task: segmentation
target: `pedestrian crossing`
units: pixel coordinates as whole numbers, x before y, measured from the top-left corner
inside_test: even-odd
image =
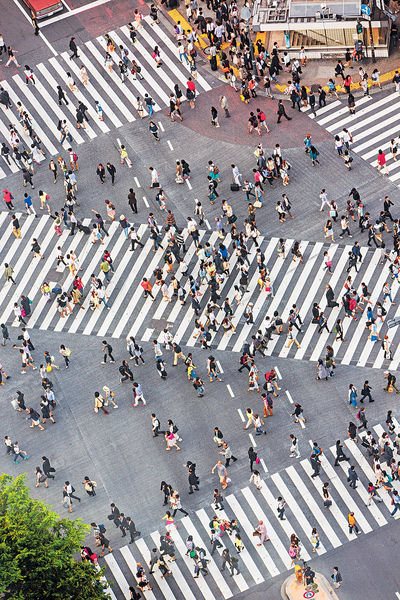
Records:
[[[229,598],[291,569],[292,560],[288,553],[291,535],[295,533],[301,541],[301,558],[308,561],[312,559],[314,545],[311,540],[313,527],[317,529],[320,544],[314,551],[319,557],[357,538],[356,533],[349,533],[347,517],[353,511],[361,534],[367,534],[388,523],[393,509],[390,493],[381,486],[377,491],[382,501],[373,500],[369,506],[368,483],[377,481],[367,451],[360,444],[365,433],[359,433],[358,442],[346,440],[344,451],[349,460],[340,462],[337,468],[333,466],[336,455],[335,445],[325,449],[321,461],[321,472],[317,477],[311,478],[312,470],[308,457],[311,449],[300,447],[301,459],[293,459],[293,464],[270,476],[265,475],[260,491],[249,485],[232,493],[229,488],[224,492],[223,510],[216,510],[213,505],[207,505],[176,521],[178,529],[171,532],[175,547],[175,562],[167,562],[172,574],[163,578],[156,566],[149,580],[152,590],[145,592],[146,597],[157,599],[199,599]],[[160,545],[160,534],[164,531],[161,525],[158,530],[100,559],[106,566],[105,577],[112,585],[112,590],[117,599],[129,598],[129,585],[136,585],[137,561],[143,565],[148,575],[149,571],[150,550]],[[234,546],[235,535],[226,533],[220,538],[222,545],[211,557],[209,524],[214,515],[223,520],[237,519],[244,550],[238,556]],[[185,541],[188,535],[192,535],[195,546],[207,550],[208,575],[194,579],[194,562],[186,553]],[[221,573],[221,554],[226,547],[232,556],[239,557],[239,574],[231,576],[228,567]],[[258,547],[259,539],[252,534],[261,519],[265,525],[270,540]],[[354,465],[359,479],[355,489],[350,488],[347,479],[349,465]],[[329,493],[332,504],[330,508],[325,508],[322,487],[327,480],[329,484]],[[286,501],[284,520],[279,519],[277,511],[278,496]],[[370,429],[377,441],[385,430],[378,424]],[[393,480],[393,489],[399,489],[399,481]],[[234,467],[229,474],[234,481]],[[386,463],[381,462],[382,468],[388,470]],[[399,423],[395,421],[395,428],[399,429]],[[400,516],[398,511],[393,519]]]
[[[0,322],[18,325],[13,316],[13,305],[23,293],[32,300],[32,312],[28,322],[29,328],[116,338],[133,336],[146,342],[160,335],[163,328],[169,327],[176,341],[188,347],[199,345],[194,326],[195,315],[191,303],[188,277],[183,275],[184,266],[174,263],[173,273],[187,293],[185,305],[174,299],[171,280],[163,259],[168,244],[167,233],[163,236],[160,249],[153,253],[147,225],[138,226],[138,234],[144,247],[133,250],[117,222],[110,223],[104,244],[93,244],[90,237],[78,231],[72,238],[67,228],[58,237],[54,231],[54,221],[48,216],[20,215],[21,239],[12,237],[10,216],[3,212],[0,216],[0,264],[9,263],[14,269],[15,286],[8,282],[0,291]],[[234,304],[235,286],[239,285],[240,271],[229,233],[224,241],[229,253],[230,276],[219,275],[219,292],[222,300],[228,296],[234,309],[233,321],[236,331],[211,330],[211,346],[216,349],[240,352],[244,344],[260,327],[264,333],[265,318],[277,311],[285,324],[293,304],[297,304],[303,324],[303,333],[296,332],[301,348],[286,347],[286,330],[280,335],[274,335],[268,343],[266,355],[315,361],[324,356],[327,343],[333,346],[336,361],[342,364],[397,369],[400,362],[399,332],[397,327],[387,329],[386,321],[400,315],[400,304],[392,305],[388,297],[384,304],[387,314],[377,322],[380,338],[387,333],[393,349],[393,360],[386,360],[380,342],[369,341],[365,312],[357,311],[357,320],[345,317],[341,301],[348,275],[346,268],[351,245],[301,241],[300,247],[305,263],[293,262],[290,250],[295,240],[286,239],[286,259],[277,252],[279,238],[267,239],[260,235],[258,241],[265,256],[274,290],[272,298],[266,295],[264,286],[260,287],[255,244],[249,248],[249,287],[239,304]],[[49,280],[52,288],[57,282],[66,293],[71,291],[73,276],[68,267],[61,265],[55,270],[59,246],[66,255],[73,249],[83,270],[79,272],[84,288],[83,311],[76,307],[70,315],[63,317],[58,314],[55,293],[49,303],[40,290],[42,283]],[[361,251],[362,262],[358,264],[359,273],[352,271],[353,285],[361,296],[361,282],[365,283],[371,292],[370,301],[373,309],[377,301],[383,302],[382,290],[385,282],[392,282],[388,262],[381,264],[381,250],[363,247]],[[92,312],[89,305],[90,280],[93,273],[103,281],[104,276],[99,267],[105,248],[109,250],[114,262],[115,271],[107,288],[107,301],[111,308],[108,312],[103,305]],[[154,302],[143,297],[141,282],[144,276],[154,284],[154,269],[162,267],[172,302],[165,301],[158,284],[153,287]],[[187,274],[198,278],[200,265],[192,239],[184,229],[187,247],[185,257]],[[326,312],[328,329],[318,334],[318,326],[311,322],[311,311],[315,301]],[[205,324],[209,292],[207,280],[203,279],[199,288],[200,322]],[[200,230],[200,243],[218,244],[217,232]],[[327,309],[326,284],[331,285],[340,307]],[[45,260],[34,258],[30,250],[33,237],[38,239]],[[334,327],[338,317],[342,318],[345,341],[335,341]],[[323,254],[327,250],[333,262],[333,275],[326,272]],[[253,304],[254,325],[248,324],[244,317],[249,301]],[[394,302],[400,298],[398,281],[394,279],[391,293]],[[217,324],[221,324],[226,312],[221,308],[216,311]],[[89,225],[91,220],[85,219],[82,224]]]
[[[301,109],[312,119],[334,136],[340,135],[345,127],[352,135],[353,141],[350,145],[350,152],[358,155],[376,169],[378,165],[377,161],[378,151],[382,149],[386,156],[386,161],[390,180],[399,185],[400,173],[400,161],[394,159],[390,151],[392,138],[398,140],[397,130],[400,123],[400,93],[396,91],[391,93],[377,94],[370,97],[366,96],[357,99],[355,103],[356,115],[351,115],[346,104],[339,100],[328,102],[326,106],[317,110],[314,116],[309,107]]]
[[[57,128],[58,121],[65,119],[73,140],[74,148],[102,134],[135,122],[139,117],[136,109],[138,96],[143,102],[146,92],[154,101],[154,113],[169,105],[169,96],[177,83],[181,90],[185,101],[186,83],[191,74],[189,66],[178,59],[175,44],[162,24],[151,25],[149,17],[144,17],[142,27],[138,29],[136,43],[132,44],[127,26],[108,32],[116,45],[112,54],[112,71],[107,67],[104,60],[107,46],[106,39],[102,35],[79,46],[79,59],[70,60],[70,54],[65,52],[35,66],[34,75],[36,86],[26,84],[23,76],[18,73],[0,84],[9,94],[13,106],[10,110],[0,104],[0,141],[5,141],[9,146],[9,123],[16,127],[22,141],[29,149],[32,141],[18,119],[16,105],[19,101],[31,117],[33,130],[38,134],[46,155],[54,156],[71,146],[67,140],[60,144],[60,133]],[[76,127],[76,108],[79,100],[88,107],[89,121],[84,129]],[[119,65],[121,58],[119,48],[121,44],[128,52],[128,71],[125,82],[121,80]],[[0,179],[20,169],[11,157],[10,164],[2,157],[0,169]],[[212,88],[204,76],[198,73],[196,83],[197,94]],[[158,68],[152,54],[156,44],[161,49],[162,67]],[[135,78],[130,72],[133,58],[141,68],[141,79]],[[59,84],[64,91],[69,105],[59,105],[57,90]],[[67,84],[67,71],[72,74],[77,90],[71,91]],[[89,79],[86,86],[81,80],[80,71],[82,64],[86,69]],[[103,121],[99,119],[94,103],[98,101],[103,110]]]

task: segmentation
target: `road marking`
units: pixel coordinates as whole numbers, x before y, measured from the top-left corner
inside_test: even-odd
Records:
[[[64,19],[70,16],[78,14],[104,4],[110,2],[110,0],[95,0],[95,1],[84,6],[75,9],[71,9],[68,13],[61,14],[47,20],[43,24],[39,25],[42,27],[47,26],[54,23]],[[17,0],[13,1],[18,5]]]
[[[162,125],[161,121],[158,122],[159,127],[162,132],[166,132],[165,131],[163,124]]]
[[[137,177],[135,175],[134,180],[138,188],[142,187],[141,186]]]
[[[254,438],[252,434],[249,433],[249,437],[252,444],[253,448],[257,447],[257,445]]]
[[[51,44],[50,44],[41,31],[39,31],[39,35],[54,55],[57,56],[58,54]],[[20,4],[18,0],[12,0],[15,2],[14,3],[31,24],[31,19],[30,17],[25,11]],[[40,28],[42,28],[44,24],[40,23]]]
[[[274,367],[274,368],[279,380],[283,379],[282,378],[282,377],[279,370],[277,366]]]
[[[293,404],[293,400],[289,391],[286,390],[286,394],[288,398],[289,402]]]
[[[192,187],[189,180],[187,179],[186,178],[186,183],[190,191],[192,188]]]
[[[236,397],[235,396],[232,390],[230,385],[228,384],[227,383],[227,388],[232,398]]]
[[[268,469],[265,463],[264,458],[263,460],[261,457],[260,462],[265,472],[268,472]]]
[[[216,363],[218,368],[221,373],[224,373],[223,369],[219,361],[217,359]]]
[[[206,218],[204,221],[207,227],[207,229],[211,230],[211,227],[209,222]]]
[[[167,140],[167,143],[171,151],[173,151],[173,147],[170,141],[171,140]]]
[[[143,197],[143,201],[146,207],[149,208],[149,204],[146,197],[144,195]]]
[[[242,422],[245,422],[245,419],[241,409],[240,408],[236,409],[238,410],[239,416],[240,417]]]

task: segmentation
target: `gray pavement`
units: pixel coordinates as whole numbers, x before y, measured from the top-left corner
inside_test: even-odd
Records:
[[[123,334],[117,340],[107,331],[117,361],[115,365],[101,365],[101,336],[68,332],[69,326],[59,332],[32,328],[35,364],[40,364],[43,351],[48,349],[62,368],[51,373],[57,399],[56,424],[46,423],[46,431],[30,430],[24,415],[13,411],[10,402],[17,388],[24,391],[28,405],[38,406],[41,390],[38,372],[21,375],[16,351],[9,345],[0,351],[0,358],[11,377],[0,392],[3,403],[3,435],[11,435],[30,456],[29,462],[16,465],[5,455],[0,462],[1,469],[14,475],[25,470],[34,495],[53,505],[62,514],[62,483],[67,479],[73,483],[83,502],[73,504],[72,518],[106,523],[115,558],[129,584],[134,580],[119,551],[125,544],[118,531],[111,529],[106,518],[110,501],[132,517],[142,533],[145,546],[150,548],[150,533],[163,530],[163,507],[158,485],[164,478],[181,493],[182,503],[208,549],[208,533],[198,520],[202,508],[210,519],[212,492],[218,481],[210,472],[219,455],[212,439],[214,426],[220,427],[239,460],[228,469],[232,480],[225,495],[229,497],[227,513],[234,514],[230,503],[239,502],[254,527],[258,517],[242,492],[249,486],[250,470],[246,451],[253,442],[240,419],[247,407],[263,411],[259,394],[247,392],[247,373],[237,373],[239,353],[220,349],[221,334],[209,352],[190,346],[199,374],[206,380],[206,359],[211,351],[222,365],[224,382],[206,383],[205,398],[197,398],[181,364],[173,369],[171,353],[164,351],[169,379],[161,381],[155,369],[151,339],[142,342],[146,364],[133,369],[135,378],[143,385],[148,407],[132,408],[131,385],[119,383],[118,364],[128,356]],[[327,552],[311,562],[314,568],[329,576],[333,564],[338,564],[345,580],[341,597],[354,599],[382,594],[390,600],[399,587],[395,578],[381,575],[394,572],[390,550],[399,526],[389,519],[389,507],[380,508],[385,525],[365,507],[361,497],[350,491],[360,515],[368,522],[372,531],[350,542],[338,516],[347,517],[348,501],[339,484],[347,486],[345,474],[340,469],[331,485],[337,511],[325,516],[341,543],[336,549],[320,516],[307,503],[307,495],[293,482],[289,449],[289,433],[298,435],[302,461],[308,458],[310,440],[319,442],[332,465],[331,447],[339,437],[345,440],[349,420],[356,420],[355,410],[348,407],[347,390],[350,382],[361,388],[365,378],[371,382],[376,403],[366,405],[367,417],[377,436],[389,408],[398,419],[395,396],[382,392],[384,362],[378,360],[379,348],[375,348],[364,367],[355,366],[363,351],[364,330],[358,333],[359,351],[350,365],[341,364],[344,350],[340,350],[335,377],[327,382],[315,382],[315,359],[311,360],[312,347],[303,360],[281,357],[283,339],[269,357],[256,359],[261,381],[267,368],[277,366],[282,377],[280,397],[275,399],[274,416],[265,419],[267,434],[254,438],[267,470],[260,473],[274,500],[279,490],[276,473],[290,490],[295,503],[288,502],[287,516],[309,552],[311,548],[307,535],[298,524],[297,504],[308,523],[317,523]],[[153,191],[148,189],[150,163],[155,165],[178,223],[183,225],[187,216],[192,215],[195,197],[201,199],[210,225],[220,212],[220,205],[207,206],[206,164],[212,158],[219,166],[223,178],[218,191],[231,202],[240,224],[248,212],[242,193],[230,193],[230,162],[238,164],[244,176],[251,175],[255,160],[252,152],[259,140],[246,135],[246,112],[237,98],[231,100],[232,119],[216,131],[209,126],[209,109],[216,96],[216,89],[199,95],[195,112],[183,107],[184,123],[170,123],[163,108],[157,117],[165,129],[158,147],[147,132],[147,119],[100,135],[78,147],[81,168],[79,174],[79,218],[90,217],[90,208],[103,208],[105,199],[112,199],[118,214],[127,212],[126,193],[132,185],[138,194],[140,211],[135,223],[145,223],[149,211],[153,209],[162,224],[164,216],[157,212]],[[352,173],[347,172],[334,150],[331,135],[303,113],[279,130],[275,122],[275,103],[264,99],[273,133],[260,139],[269,151],[279,142],[292,166],[290,186],[284,190],[280,182],[266,190],[264,206],[256,218],[266,246],[273,236],[310,241],[308,259],[317,242],[322,242],[326,213],[319,213],[318,195],[323,186],[343,209],[350,187],[356,186],[372,215],[377,213],[384,193],[396,200],[397,186],[356,155]],[[256,587],[250,570],[245,571],[244,580],[248,588],[241,595],[238,583],[231,586],[231,597],[278,597],[280,582],[288,574],[279,544],[268,550],[278,570],[275,578],[252,543],[247,526],[243,526],[246,550],[266,581]],[[164,426],[169,417],[179,426],[182,452],[166,453],[163,438],[152,439],[150,415],[154,410]],[[50,193],[52,210],[59,208],[63,197],[62,183],[52,184],[45,161],[35,176],[34,202],[41,185]],[[107,384],[115,393],[119,407],[107,416],[93,411],[93,393]],[[33,471],[44,453],[58,471],[48,490],[34,487]],[[117,167],[117,186],[101,185],[94,173],[99,161],[112,160]],[[281,225],[276,218],[274,205],[285,190],[292,201],[296,218]],[[276,520],[276,509],[259,496],[257,500],[285,550],[289,544],[288,537]],[[191,188],[174,184],[174,162],[184,157],[192,168]],[[313,169],[302,148],[302,138],[310,130],[320,153],[321,167]],[[201,491],[189,497],[185,464],[189,460],[196,462]],[[18,211],[22,209],[22,179],[20,173],[3,178],[2,184],[13,191]],[[294,464],[308,491],[319,507],[323,503],[302,462]],[[300,290],[298,304],[302,303],[318,275],[318,263],[305,280],[292,281]],[[132,169],[117,164],[116,137],[129,148],[134,164]],[[305,430],[293,423],[291,399],[302,403],[307,421]],[[177,563],[195,598],[209,597],[196,585],[180,557]],[[368,271],[374,252],[369,250],[360,278],[370,274],[373,288],[381,278],[381,267]],[[98,483],[96,498],[87,497],[81,484],[86,474]],[[72,349],[70,370],[65,371],[58,350],[61,343]],[[368,482],[368,471],[363,462],[356,461],[363,490]],[[144,304],[138,301],[128,319],[129,328],[139,318]],[[140,338],[147,327],[157,332],[151,311],[141,325]],[[364,556],[374,557],[378,575],[367,573]],[[106,569],[118,599],[123,597],[113,570]],[[212,597],[225,597],[219,584],[209,577]],[[14,246],[10,238],[0,251],[0,265]],[[262,301],[256,325],[261,323],[270,305]],[[146,270],[153,256],[134,256]],[[277,274],[276,286],[283,284],[288,265]],[[38,276],[27,262],[30,288]],[[214,88],[226,90],[208,74],[203,74]],[[137,287],[128,289],[122,315]],[[114,292],[120,293],[133,259]],[[170,585],[175,598],[183,597],[173,581]],[[281,300],[285,306],[291,295],[284,288]],[[6,291],[1,311],[10,300],[12,291]],[[155,584],[155,597],[164,598],[160,587]],[[15,342],[18,330],[10,327],[11,340]],[[186,525],[179,525],[180,536],[185,539]],[[367,239],[365,234],[357,237],[364,248]],[[339,239],[338,254],[344,252],[344,243]],[[130,546],[135,557],[139,556],[136,545]],[[358,324],[352,324],[351,335],[355,334]],[[242,318],[239,333],[246,330]],[[347,566],[355,561],[354,573]],[[178,315],[173,333],[181,322]],[[329,477],[329,469],[320,474]],[[305,320],[309,327],[309,310]]]

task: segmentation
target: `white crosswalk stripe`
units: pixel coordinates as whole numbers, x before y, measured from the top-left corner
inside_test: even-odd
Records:
[[[264,581],[290,570],[292,561],[288,552],[293,531],[301,540],[301,558],[310,560],[313,548],[311,540],[312,528],[316,528],[321,543],[315,552],[320,555],[334,550],[345,544],[355,540],[358,536],[349,533],[347,521],[349,513],[353,512],[362,535],[366,535],[388,523],[392,509],[390,495],[382,487],[377,491],[384,501],[366,506],[369,495],[367,489],[368,481],[376,481],[367,452],[361,445],[348,440],[346,444],[346,452],[351,462],[340,462],[336,469],[333,465],[337,450],[333,446],[322,455],[321,476],[313,479],[309,477],[311,468],[308,458],[300,461],[301,469],[291,465],[272,475],[263,483],[261,489],[246,487],[233,493],[229,487],[224,496],[225,509],[216,511],[214,506],[207,506],[192,513],[176,522],[178,529],[171,532],[175,547],[175,562],[167,562],[172,574],[162,580],[158,566],[153,567],[154,575],[149,575],[150,549],[159,547],[161,529],[106,556],[106,579],[114,584],[113,591],[118,599],[127,598],[128,585],[136,585],[136,562],[141,562],[147,572],[152,590],[145,592],[146,597],[169,600],[184,598],[190,600],[201,597],[207,600],[217,597],[230,598]],[[235,549],[235,533],[224,533],[221,538],[222,547],[217,549],[210,557],[210,523],[216,513],[218,519],[229,521],[236,518],[244,546],[239,556]],[[191,535],[195,546],[206,549],[208,575],[194,579],[194,560],[186,554],[185,538]],[[238,556],[239,575],[230,576],[229,564],[221,573],[222,560],[221,555],[224,549],[228,550],[231,556]],[[260,520],[265,523],[270,540],[258,547],[259,538],[252,535]],[[347,477],[347,470],[350,464],[355,466],[359,478],[356,489],[349,488]],[[328,508],[324,507],[322,493],[322,481],[329,481],[332,506]],[[286,499],[285,520],[281,521],[278,517],[276,509],[279,495]],[[377,440],[384,430],[380,423],[372,427]],[[396,490],[399,486],[399,481],[393,481]],[[400,427],[395,420],[396,429]]]
[[[143,101],[146,93],[155,101],[154,112],[169,106],[169,96],[177,83],[181,86],[185,101],[186,83],[190,74],[189,68],[180,62],[176,53],[176,45],[162,24],[153,26],[144,18],[143,27],[138,30],[136,45],[131,44],[128,27],[124,26],[110,33],[116,44],[116,50],[112,53],[113,67],[111,73],[105,64],[106,41],[102,36],[88,41],[80,47],[79,61],[71,61],[66,51],[35,66],[36,86],[26,84],[20,75],[15,75],[7,81],[1,81],[0,85],[8,91],[13,107],[7,110],[4,105],[0,105],[0,140],[8,142],[8,126],[11,121],[16,127],[22,141],[30,149],[31,140],[25,133],[16,115],[16,104],[19,100],[32,119],[33,129],[41,139],[44,150],[53,157],[60,152],[60,133],[57,128],[58,120],[66,120],[75,144],[81,144],[115,128],[120,128],[137,120],[136,112],[137,96]],[[85,129],[76,127],[76,108],[78,100],[86,105],[91,119]],[[121,58],[117,49],[122,44],[128,51],[128,71],[125,82],[122,83],[118,64]],[[18,172],[19,168],[13,160],[10,165],[3,159],[0,169],[0,180],[9,174]],[[212,88],[205,78],[199,73],[196,82],[197,93],[208,91]],[[158,69],[152,56],[153,50],[157,44],[161,50],[163,66]],[[134,57],[141,69],[142,79],[134,79],[131,73],[131,62]],[[69,104],[59,106],[57,92],[58,84],[64,91]],[[80,80],[80,65],[85,66],[90,81],[86,86]],[[67,72],[71,73],[78,90],[70,91],[66,84]],[[100,120],[95,109],[96,100],[102,108],[104,121]],[[71,145],[66,139],[62,145],[65,150]]]
[[[356,100],[356,114],[350,116],[346,103],[338,100],[329,103],[324,107],[316,111],[316,117],[312,114],[309,108],[303,109],[307,114],[334,136],[339,135],[345,126],[353,136],[353,142],[350,146],[350,153],[355,153],[365,160],[373,167],[378,167],[377,156],[380,149],[385,152],[387,166],[389,173],[388,178],[395,183],[400,179],[400,161],[395,161],[390,152],[391,140],[396,137],[395,131],[399,124],[400,118],[399,112],[400,98],[398,92],[384,94],[384,96],[380,93],[371,97],[363,97]]]
[[[162,334],[158,323],[167,323],[177,343],[192,347],[200,344],[202,340],[193,337],[195,317],[191,302],[188,277],[182,274],[182,265],[176,264],[170,275],[163,260],[167,244],[166,234],[157,252],[151,252],[152,242],[146,225],[139,226],[138,232],[144,246],[133,251],[118,223],[114,221],[109,227],[109,237],[104,238],[105,245],[93,245],[88,236],[78,231],[72,238],[66,229],[60,238],[54,234],[53,221],[49,216],[20,215],[23,239],[27,244],[13,236],[9,215],[0,212],[0,250],[2,261],[12,265],[17,286],[5,285],[0,292],[0,313],[2,321],[13,322],[13,304],[23,292],[32,299],[32,312],[27,327],[118,338],[132,336],[147,341]],[[350,245],[299,242],[305,263],[293,263],[290,251],[293,240],[286,240],[287,257],[283,260],[276,252],[277,238],[269,240],[259,237],[274,289],[274,297],[267,297],[263,285],[260,289],[255,246],[249,246],[249,286],[239,305],[233,305],[232,321],[236,328],[236,335],[230,330],[226,336],[221,326],[212,332],[211,347],[238,352],[258,329],[264,330],[265,317],[277,312],[285,323],[294,302],[300,310],[303,333],[295,331],[301,348],[287,347],[286,340],[287,325],[280,336],[274,333],[266,348],[266,355],[316,361],[325,354],[325,345],[333,345],[336,363],[370,366],[376,368],[396,368],[400,361],[398,328],[389,329],[390,339],[395,350],[392,361],[385,359],[381,343],[369,341],[366,325],[366,312],[356,311],[357,320],[346,318],[341,300],[348,275],[346,269]],[[75,251],[83,271],[79,272],[84,286],[83,309],[75,308],[66,318],[59,315],[54,294],[51,303],[41,296],[40,287],[55,266],[58,245],[66,254],[71,250]],[[382,298],[383,284],[390,280],[387,264],[380,268],[380,250],[362,248],[362,260],[353,281],[354,288],[361,294],[361,281],[371,289],[370,299],[373,305]],[[114,273],[106,286],[109,311],[103,304],[93,312],[89,310],[90,278],[93,273],[103,281],[104,276],[99,267],[106,244],[113,258]],[[236,269],[237,259],[229,234],[224,241],[230,255],[230,276],[223,275],[220,284],[221,304],[226,296],[232,301],[240,275]],[[145,276],[154,285],[154,271],[157,266],[162,266],[172,303],[162,298],[161,286],[153,285],[154,300],[144,298],[141,283]],[[192,239],[185,230],[187,273],[197,278],[200,266]],[[315,302],[326,312],[329,328],[318,335],[318,325],[312,323],[312,307]],[[207,282],[200,285],[200,322],[205,323],[210,293]],[[381,338],[387,330],[386,321],[400,312],[387,298],[384,304],[387,313],[378,324]],[[173,273],[187,293],[185,306],[174,296],[170,277]],[[31,259],[30,244],[33,237],[38,237],[46,260]],[[61,265],[61,286],[64,292],[71,292],[73,275]],[[213,246],[219,243],[216,232],[200,230],[200,240]],[[329,282],[340,307],[327,309],[326,286]],[[334,329],[337,318],[342,318],[345,341],[335,341]],[[324,253],[327,249],[333,261],[333,275],[324,270]],[[254,325],[248,324],[243,316],[250,301],[253,305]],[[221,323],[225,314],[223,308],[216,310],[217,322]],[[395,281],[392,293],[394,300],[398,295],[398,285]],[[83,224],[90,225],[90,220],[86,219]]]

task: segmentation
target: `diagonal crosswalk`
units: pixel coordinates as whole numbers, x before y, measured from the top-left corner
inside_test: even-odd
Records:
[[[400,161],[393,158],[390,151],[392,138],[398,138],[396,131],[400,123],[400,95],[397,91],[392,93],[378,94],[371,97],[362,97],[356,100],[356,115],[350,115],[345,101],[336,100],[317,110],[314,116],[308,106],[302,110],[334,136],[339,135],[345,126],[353,136],[353,142],[350,146],[350,151],[357,154],[372,166],[377,167],[377,156],[380,149],[385,152],[387,165],[389,173],[388,178],[395,183],[400,179]]]
[[[16,285],[5,284],[0,291],[0,322],[18,325],[13,320],[13,306],[23,293],[32,300],[32,312],[27,325],[31,328],[116,338],[133,336],[146,342],[160,334],[160,322],[170,327],[176,341],[192,348],[200,343],[194,336],[194,312],[191,306],[188,277],[182,274],[182,264],[174,265],[173,273],[167,273],[163,258],[168,243],[167,234],[162,239],[162,248],[153,253],[147,225],[140,225],[137,231],[145,247],[133,250],[117,222],[110,223],[104,245],[93,245],[88,236],[78,231],[72,238],[66,229],[59,238],[54,232],[54,221],[47,215],[37,217],[18,214],[21,224],[21,240],[12,235],[10,217],[5,213],[0,213],[0,246],[1,262],[13,265]],[[269,297],[260,287],[255,245],[249,247],[249,286],[240,303],[234,306],[233,322],[237,332],[224,333],[221,327],[212,332],[211,347],[238,352],[258,329],[264,330],[265,317],[277,312],[286,321],[294,303],[299,308],[303,332],[296,332],[301,348],[286,347],[286,329],[268,342],[266,355],[315,361],[324,356],[326,345],[333,345],[336,361],[343,364],[396,369],[400,361],[398,327],[388,330],[394,350],[393,361],[386,360],[380,342],[369,341],[365,312],[357,311],[357,321],[345,317],[341,301],[348,275],[346,268],[350,246],[325,243],[299,242],[305,263],[293,262],[290,250],[294,240],[286,240],[287,257],[283,260],[277,250],[278,238],[266,239],[260,235],[259,240],[274,288],[274,297]],[[83,270],[79,273],[84,286],[83,310],[76,308],[65,318],[58,313],[55,293],[50,303],[40,293],[42,283],[49,280],[52,288],[58,279],[63,291],[70,292],[74,276],[61,264],[52,282],[59,246],[66,254],[73,249]],[[362,248],[362,262],[358,263],[359,273],[353,273],[353,285],[361,296],[361,281],[370,287],[372,308],[377,301],[383,301],[383,284],[392,282],[388,263],[381,265],[380,249]],[[89,306],[90,280],[93,273],[103,281],[104,276],[99,267],[106,246],[113,258],[115,271],[107,288],[109,311],[102,304],[99,310],[91,311]],[[174,274],[187,293],[185,306],[174,297],[171,303],[164,300],[159,285],[153,287],[154,302],[149,298],[145,299],[140,284],[144,276],[154,283],[154,271],[159,265],[162,269],[172,298],[173,290],[170,276]],[[228,233],[224,242],[230,254],[230,276],[221,276],[220,287],[221,298],[233,299],[241,274],[236,268],[238,258]],[[185,260],[190,274],[197,278],[200,267],[195,246],[185,229],[187,249]],[[311,322],[311,311],[315,301],[326,313],[329,331],[317,332],[318,326]],[[387,298],[384,305],[388,313],[377,323],[381,338],[387,331],[386,321],[400,314],[400,309]],[[205,323],[209,292],[207,279],[200,284],[200,322]],[[218,240],[216,232],[200,230],[200,242],[214,245]],[[327,308],[326,286],[329,282],[339,303],[337,308]],[[38,238],[45,260],[35,259],[30,251],[32,238]],[[334,326],[338,318],[342,318],[345,341],[335,341]],[[247,324],[244,315],[248,302],[253,302],[254,325]],[[327,249],[333,261],[333,274],[329,275],[324,266],[324,253]],[[399,296],[399,284],[394,279],[392,290],[393,301]],[[225,311],[217,308],[217,322],[221,323]],[[83,223],[88,226],[91,220],[87,219]]]
[[[359,444],[347,439],[345,452],[350,462],[340,462],[338,468],[333,466],[336,455],[335,446],[326,449],[321,461],[321,477],[311,478],[312,470],[307,457],[264,479],[261,490],[247,486],[235,492],[228,490],[224,495],[224,509],[216,511],[211,505],[192,512],[177,523],[179,528],[171,534],[175,545],[176,561],[168,564],[172,574],[164,579],[156,566],[150,579],[151,591],[146,591],[146,597],[166,600],[203,598],[209,600],[216,598],[228,599],[290,569],[292,561],[288,553],[291,535],[295,533],[301,540],[301,558],[309,561],[313,553],[311,534],[313,527],[317,529],[320,542],[315,554],[322,555],[358,538],[348,530],[347,516],[352,511],[362,534],[367,534],[388,523],[392,507],[390,494],[382,488],[378,489],[383,502],[368,504],[368,482],[376,480],[367,451]],[[129,585],[136,585],[136,563],[141,562],[147,573],[151,549],[159,546],[161,529],[105,556],[106,576],[117,599],[129,598]],[[239,574],[231,576],[228,567],[221,573],[222,552],[226,547],[232,556],[238,556],[234,546],[235,536],[225,533],[221,538],[222,546],[210,557],[210,521],[216,513],[221,520],[237,519],[244,548],[239,557]],[[206,549],[208,562],[208,575],[194,579],[194,562],[186,553],[185,538],[192,535],[195,546]],[[259,538],[252,535],[261,519],[265,523],[270,541],[258,546]],[[348,465],[354,465],[359,478],[356,489],[350,488],[347,479]],[[328,509],[323,505],[322,487],[324,481],[329,481],[332,506]],[[286,500],[285,520],[279,520],[277,512],[277,499],[280,495]],[[370,429],[377,440],[385,429],[378,424]],[[399,482],[395,479],[393,486],[398,490]],[[308,449],[303,448],[304,457],[308,455]],[[364,434],[358,434],[361,441]]]
[[[42,149],[52,157],[61,151],[60,133],[57,129],[58,121],[65,119],[75,144],[79,145],[113,129],[135,122],[138,118],[136,110],[138,96],[143,101],[146,93],[154,99],[156,112],[169,105],[169,97],[176,83],[181,87],[185,101],[186,83],[190,74],[190,68],[178,60],[175,44],[162,24],[150,26],[149,18],[145,17],[141,28],[137,31],[137,42],[133,45],[129,37],[129,29],[125,26],[109,33],[118,47],[122,44],[128,51],[128,71],[125,82],[121,81],[119,69],[120,54],[115,49],[112,55],[112,71],[104,64],[106,41],[102,35],[81,45],[78,61],[70,61],[68,51],[35,66],[36,86],[27,85],[18,73],[0,84],[9,94],[14,108],[7,110],[4,105],[0,105],[0,139],[9,143],[9,125],[11,117],[21,139],[30,150],[31,141],[17,118],[16,103],[20,101],[31,117],[33,128],[42,141]],[[85,129],[76,129],[76,108],[79,100],[87,106],[90,120]],[[12,158],[9,164],[2,158],[0,169],[0,179],[19,170]],[[211,90],[211,86],[202,75],[198,74],[196,88],[198,93]],[[152,53],[157,44],[162,50],[163,67],[157,69]],[[143,79],[134,78],[130,71],[133,58],[140,67]],[[64,91],[69,105],[59,105],[57,90],[59,84]],[[85,66],[89,79],[88,84],[84,86],[80,79],[80,65]],[[78,91],[71,91],[67,85],[67,72],[71,73]],[[99,118],[95,109],[96,100],[103,109],[103,122]],[[70,146],[69,141],[63,141],[64,150]]]

